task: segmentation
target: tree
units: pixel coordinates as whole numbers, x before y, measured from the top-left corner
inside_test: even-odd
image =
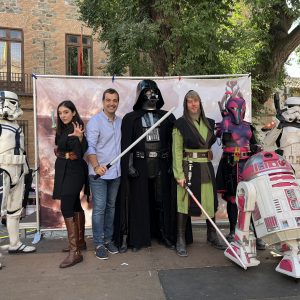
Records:
[[[257,83],[257,87],[254,91],[255,98],[261,103],[267,101],[275,87],[280,83],[284,76],[283,68],[285,63],[290,55],[300,44],[300,25],[295,23],[300,17],[300,4],[299,0],[274,0],[270,1],[258,0],[246,0],[251,9],[251,23],[257,30],[261,41],[261,45],[256,54],[256,62],[251,71]]]
[[[231,9],[234,0],[213,0],[209,1],[185,0],[172,1],[162,0],[106,0],[102,1],[90,0],[78,1],[79,9],[83,20],[98,33],[101,40],[106,41],[110,56],[107,72],[115,74],[122,74],[128,66],[131,75],[157,75],[161,76],[170,75],[213,74],[225,71],[219,61],[219,52],[222,47],[222,42],[218,36],[218,29],[221,24],[227,23],[227,16]]]
[[[133,75],[193,75],[243,73],[251,73],[253,80],[253,93],[256,104],[260,105],[267,101],[272,91],[281,81],[284,75],[283,66],[291,52],[295,50],[300,43],[300,24],[292,28],[293,23],[300,17],[300,0],[177,0],[77,0],[82,20],[98,34],[101,41],[106,41],[109,52],[109,60],[107,72],[111,74],[122,74],[127,70]]]

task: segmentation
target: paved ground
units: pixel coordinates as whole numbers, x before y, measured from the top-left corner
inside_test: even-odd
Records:
[[[124,254],[111,255],[108,260],[104,261],[96,259],[93,249],[91,237],[87,237],[88,250],[83,253],[84,261],[76,266],[62,270],[58,266],[66,255],[60,251],[66,244],[65,238],[57,238],[57,234],[48,234],[39,242],[37,253],[24,255],[8,255],[4,250],[1,260],[4,266],[0,273],[0,299],[10,300],[29,299],[41,299],[45,300],[52,299],[58,300],[79,299],[119,299],[130,300],[137,299],[156,300],[171,299],[164,290],[158,275],[161,270],[169,270],[197,268],[208,268],[232,266],[234,264],[225,258],[222,251],[213,248],[206,243],[205,238],[206,228],[201,226],[194,228],[194,244],[188,247],[189,256],[185,258],[178,257],[175,252],[153,242],[153,246],[135,253],[129,251]],[[259,251],[258,256],[262,263],[276,265],[278,259],[272,257],[269,251]],[[233,280],[238,280],[246,271],[241,270]],[[1,245],[7,243],[7,239],[2,238]],[[27,237],[26,242],[30,243],[33,237]],[[260,267],[259,272],[265,272]],[[202,299],[195,295],[195,299]],[[271,300],[280,298],[267,298]],[[272,268],[267,269],[272,273]],[[215,280],[223,280],[221,277]]]
[[[169,299],[163,289],[158,274],[160,270],[199,268],[232,266],[233,264],[225,258],[222,251],[214,249],[205,242],[205,227],[194,227],[194,244],[188,247],[189,256],[185,258],[178,257],[174,252],[154,242],[151,248],[143,249],[136,253],[129,251],[123,254],[111,255],[107,261],[99,260],[95,257],[91,238],[87,236],[88,250],[83,253],[85,261],[71,268],[61,269],[57,267],[66,255],[60,251],[66,244],[66,238],[58,238],[59,234],[47,233],[37,246],[37,253],[24,255],[8,255],[4,250],[2,260],[3,268],[0,272],[0,299],[10,300],[27,299],[41,299],[45,300],[52,299],[60,300],[77,299],[117,299],[131,300],[135,299],[158,300]],[[274,264],[278,261],[270,255],[268,251],[259,251],[259,258],[263,264],[268,263]],[[33,236],[27,236],[26,242],[31,243]],[[2,238],[1,245],[7,244],[7,238]],[[195,299],[199,299],[195,294]]]

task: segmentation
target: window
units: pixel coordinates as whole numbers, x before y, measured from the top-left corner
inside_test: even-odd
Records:
[[[91,37],[78,35],[72,35],[66,34],[66,75],[92,75],[92,42]]]
[[[0,28],[0,80],[4,81],[15,82],[22,82],[23,64],[23,32],[20,30],[12,29]]]

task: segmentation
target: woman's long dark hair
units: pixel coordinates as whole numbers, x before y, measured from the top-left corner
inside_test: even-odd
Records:
[[[60,135],[63,129],[64,129],[69,126],[70,123],[74,122],[75,123],[77,122],[84,127],[84,124],[80,116],[79,115],[77,110],[74,104],[71,100],[65,100],[59,104],[57,108],[57,126],[56,131],[57,135]],[[71,122],[68,124],[64,124],[61,120],[59,116],[59,108],[63,106],[71,110],[73,114],[75,111],[75,114],[72,119]]]

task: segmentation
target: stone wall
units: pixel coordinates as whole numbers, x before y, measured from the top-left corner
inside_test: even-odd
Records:
[[[65,44],[66,34],[80,35],[82,30],[83,35],[92,35],[92,29],[88,28],[80,21],[78,21],[79,16],[78,11],[74,0],[26,0],[21,1],[13,0],[0,0],[0,27],[23,30],[24,50],[24,73],[31,74],[43,74],[66,75]],[[33,102],[32,96],[19,96],[24,115],[19,119],[27,121],[28,127],[28,137],[26,138],[28,151],[27,153],[30,166],[34,168],[34,135]],[[107,55],[104,43],[98,43],[96,35],[93,38],[93,55],[92,59],[93,65],[93,75],[99,76],[104,75],[104,68],[107,62]]]
[[[0,0],[0,27],[18,29],[22,29],[24,34],[24,69],[25,73],[48,74],[55,74],[62,75],[66,74],[65,47],[65,38],[66,34],[80,34],[82,29],[84,35],[92,35],[92,29],[88,28],[80,21],[78,21],[79,16],[77,8],[73,0],[37,0],[15,1],[17,0],[6,1]],[[106,45],[97,41],[96,35],[93,39],[93,75],[103,75],[103,67],[107,61],[107,55],[104,50]]]

